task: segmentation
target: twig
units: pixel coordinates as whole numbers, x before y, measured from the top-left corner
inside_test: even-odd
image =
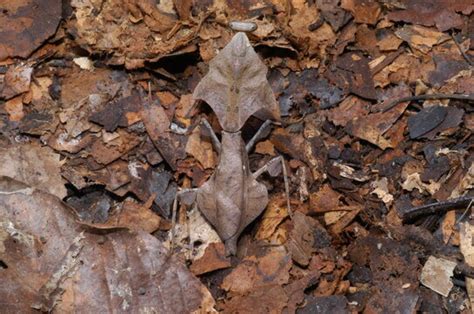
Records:
[[[396,51],[391,53],[381,62],[377,65],[371,70],[371,74],[374,75],[376,74],[390,64],[402,53],[404,49],[401,47]]]
[[[282,121],[281,125],[285,127],[288,126],[300,123],[301,122],[305,119],[306,115],[306,113],[303,113],[302,117],[301,117],[294,121]],[[275,123],[276,124],[279,122]]]
[[[424,100],[437,99],[452,99],[461,100],[474,101],[474,95],[472,94],[446,94],[441,93],[437,94],[428,94],[406,97],[404,97],[391,102],[388,106],[381,110],[381,112],[385,112],[391,109],[401,102],[412,101]]]
[[[464,207],[469,205],[474,199],[474,196],[469,196],[467,197],[463,197],[441,202],[437,202],[417,207],[414,207],[404,212],[401,217],[404,223],[410,222],[421,216],[443,213],[454,208]]]
[[[461,54],[466,61],[470,66],[474,66],[474,63],[462,48],[456,39],[454,35],[454,33],[452,33],[451,36],[455,44],[459,50]]]
[[[460,217],[456,220],[455,225],[456,225],[461,221],[462,221],[467,213],[468,213],[472,206],[474,201],[474,199],[472,199],[466,208],[466,209]]]

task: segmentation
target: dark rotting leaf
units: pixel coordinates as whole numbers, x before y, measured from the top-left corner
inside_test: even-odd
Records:
[[[431,106],[423,109],[415,115],[410,117],[408,120],[408,127],[410,138],[414,139],[418,138],[432,130],[442,123],[448,113],[446,107],[438,106]]]

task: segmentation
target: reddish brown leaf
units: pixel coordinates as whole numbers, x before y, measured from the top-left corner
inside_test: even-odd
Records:
[[[401,0],[400,2],[404,10],[399,10],[391,12],[386,16],[393,21],[402,21],[414,24],[429,26],[436,26],[439,30],[443,32],[453,28],[460,28],[463,24],[462,14],[469,15],[474,9],[474,4],[469,1],[443,0]]]
[[[205,287],[180,262],[169,256],[167,251],[157,239],[144,232],[115,231],[103,235],[85,232],[76,222],[76,218],[68,207],[55,197],[3,176],[0,181],[0,238],[3,248],[0,252],[0,259],[9,267],[2,270],[2,284],[0,288],[0,296],[3,301],[3,309],[10,312],[29,312],[33,309],[63,311],[109,312],[119,309],[125,311],[138,312],[153,308],[169,312],[212,311],[214,301]]]
[[[247,257],[228,275],[223,279],[222,288],[234,294],[241,294],[241,295],[253,290],[260,290],[263,286],[271,284],[283,285],[289,281],[289,270],[291,266],[291,258],[286,253],[284,247],[279,247],[268,251],[267,254],[258,257],[254,256]]]
[[[341,7],[352,12],[357,23],[376,24],[379,16],[381,12],[381,7],[377,1],[369,0],[342,0]]]
[[[221,243],[210,243],[205,250],[204,255],[200,258],[194,261],[191,266],[190,269],[191,272],[196,275],[200,275],[206,273],[216,270],[230,267],[231,263],[230,258],[225,256],[225,246]]]
[[[0,90],[0,98],[8,99],[28,91],[30,88],[31,77],[33,72],[33,68],[29,66],[23,65],[9,67],[5,75],[4,81],[4,86],[2,90]]]
[[[54,34],[61,18],[62,1],[58,0],[21,0],[19,1],[2,1],[1,5],[2,9],[0,16],[0,25],[2,25],[0,33],[0,60],[4,60],[8,57],[26,57],[32,53],[40,45],[48,38]]]
[[[278,285],[268,285],[258,289],[252,290],[246,295],[233,297],[222,305],[224,312],[231,313],[282,313],[283,309],[287,306],[288,298],[284,289]]]

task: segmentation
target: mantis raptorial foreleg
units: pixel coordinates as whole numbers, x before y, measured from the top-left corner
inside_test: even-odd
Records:
[[[248,142],[245,147],[248,154],[254,145],[266,135],[265,133],[272,124],[277,125],[280,123],[276,122],[275,122],[271,120],[266,120],[260,127],[253,137]]]
[[[292,214],[290,207],[289,192],[289,187],[287,171],[284,160],[282,156],[277,156],[268,162],[261,168],[256,171],[253,175],[256,180],[263,172],[268,171],[273,177],[273,171],[271,171],[271,167],[272,169],[276,163],[280,162],[282,170],[286,195],[287,199],[287,209],[291,218]],[[279,125],[279,123],[271,120],[266,120],[260,127],[255,134],[246,145],[246,150],[248,154],[253,147],[253,146],[266,135],[265,133],[272,124]]]
[[[221,144],[210,124],[207,120],[203,117],[200,122],[209,132],[210,134],[211,140],[215,149],[216,149],[219,153],[221,149]]]
[[[277,156],[269,161],[263,166],[252,174],[255,179],[257,179],[263,172],[267,171],[270,175],[275,176],[275,168],[274,168],[276,164],[281,163],[281,167],[283,175],[285,189],[288,214],[292,217],[292,212],[290,206],[289,188],[288,175],[284,159],[282,156]]]

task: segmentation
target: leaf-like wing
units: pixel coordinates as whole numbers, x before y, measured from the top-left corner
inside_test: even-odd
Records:
[[[269,119],[279,120],[280,116],[279,107],[266,77],[267,69],[251,45],[245,33],[237,33],[230,42],[210,63],[209,73],[201,81],[196,88],[193,95],[194,99],[206,101],[215,112],[223,129],[229,132],[235,132],[241,129],[248,118],[256,113]]]

